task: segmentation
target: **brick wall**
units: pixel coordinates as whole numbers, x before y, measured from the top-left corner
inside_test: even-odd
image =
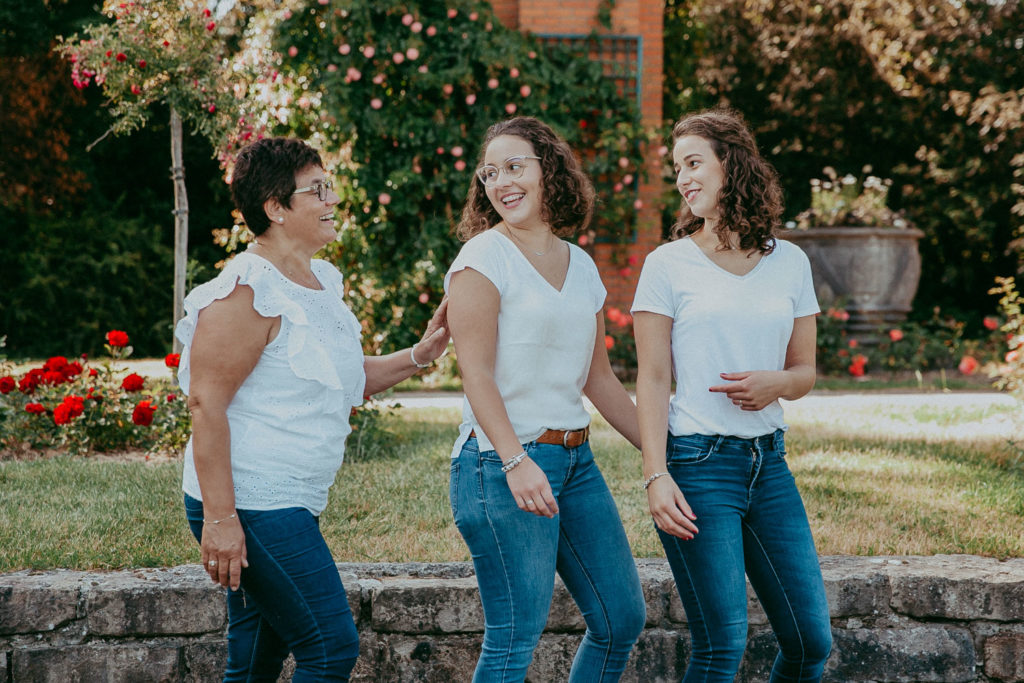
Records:
[[[648,153],[648,181],[639,187],[639,199],[644,203],[638,216],[636,241],[623,252],[608,245],[597,245],[595,259],[609,293],[607,305],[628,309],[644,257],[661,242],[660,215],[656,208],[656,201],[663,186],[660,179],[660,160],[656,143]],[[641,35],[643,39],[641,78],[641,111],[643,123],[650,126],[660,125],[662,118],[663,6],[662,0],[617,0],[613,9],[611,34]],[[608,32],[597,23],[597,13],[602,0],[493,0],[492,5],[499,20],[507,27],[538,33],[586,34],[592,31]]]

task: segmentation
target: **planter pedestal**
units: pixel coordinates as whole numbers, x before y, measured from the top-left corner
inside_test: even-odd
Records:
[[[851,336],[864,343],[876,343],[879,328],[897,326],[905,320],[917,290],[921,271],[921,261],[917,242],[925,235],[921,230],[909,228],[828,227],[803,230],[781,230],[777,236],[793,242],[802,248],[810,260],[816,293],[820,304],[825,307],[839,301],[850,314],[848,329]]]

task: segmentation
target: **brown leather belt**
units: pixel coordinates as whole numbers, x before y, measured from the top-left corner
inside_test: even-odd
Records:
[[[588,441],[589,437],[589,426],[578,430],[558,430],[548,429],[534,440],[536,443],[558,445],[568,448],[578,448]],[[469,433],[469,437],[476,437],[475,430]]]

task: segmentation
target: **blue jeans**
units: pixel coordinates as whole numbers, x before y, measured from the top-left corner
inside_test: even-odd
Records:
[[[575,449],[533,442],[524,446],[531,459],[546,473],[559,507],[559,514],[550,519],[518,509],[501,468],[502,462],[494,450],[479,452],[477,439],[471,437],[451,464],[450,497],[455,523],[472,553],[485,619],[484,642],[473,681],[488,683],[523,681],[548,617],[556,570],[578,605],[588,627],[569,673],[569,681],[590,683],[618,681],[646,619],[645,605],[634,560],[615,504],[587,442]]]
[[[249,566],[242,570],[240,588],[236,591],[227,590],[228,624],[228,659],[224,682],[276,682],[289,651],[295,656],[296,668],[292,680],[296,683],[319,681],[347,681],[359,652],[358,635],[337,567],[319,529],[319,520],[303,507],[264,511],[236,510],[244,531]],[[202,502],[185,495],[185,509],[189,525],[197,540],[201,540],[203,511]]]
[[[769,681],[819,681],[832,646],[829,613],[819,562],[805,510],[787,462],[782,430],[753,439],[725,436],[689,435],[668,437],[667,468],[694,512],[699,533],[688,541],[658,531],[667,555],[687,617],[692,640],[692,654],[683,682],[733,681],[745,650],[747,631],[746,573],[771,623],[780,647]]]

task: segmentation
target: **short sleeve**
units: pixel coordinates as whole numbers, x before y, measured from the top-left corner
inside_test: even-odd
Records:
[[[809,259],[801,249],[795,245],[790,245],[795,247],[801,275],[799,281],[799,288],[794,309],[794,317],[803,317],[820,313],[820,307],[816,297]]]
[[[593,311],[595,315],[603,309],[607,296],[607,290],[601,279],[599,270],[593,260],[587,252],[572,243],[568,243],[572,259],[580,264],[585,274],[586,281],[588,285],[588,292],[593,296]]]
[[[446,274],[444,280],[444,292],[448,294],[451,277],[454,273],[470,268],[480,273],[490,281],[497,289],[499,293],[503,291],[506,281],[505,263],[507,259],[502,258],[502,246],[497,240],[502,237],[492,230],[487,230],[475,236],[465,243]]]
[[[631,312],[652,312],[672,318],[675,314],[675,306],[671,281],[662,251],[656,250],[647,256],[639,278]]]

